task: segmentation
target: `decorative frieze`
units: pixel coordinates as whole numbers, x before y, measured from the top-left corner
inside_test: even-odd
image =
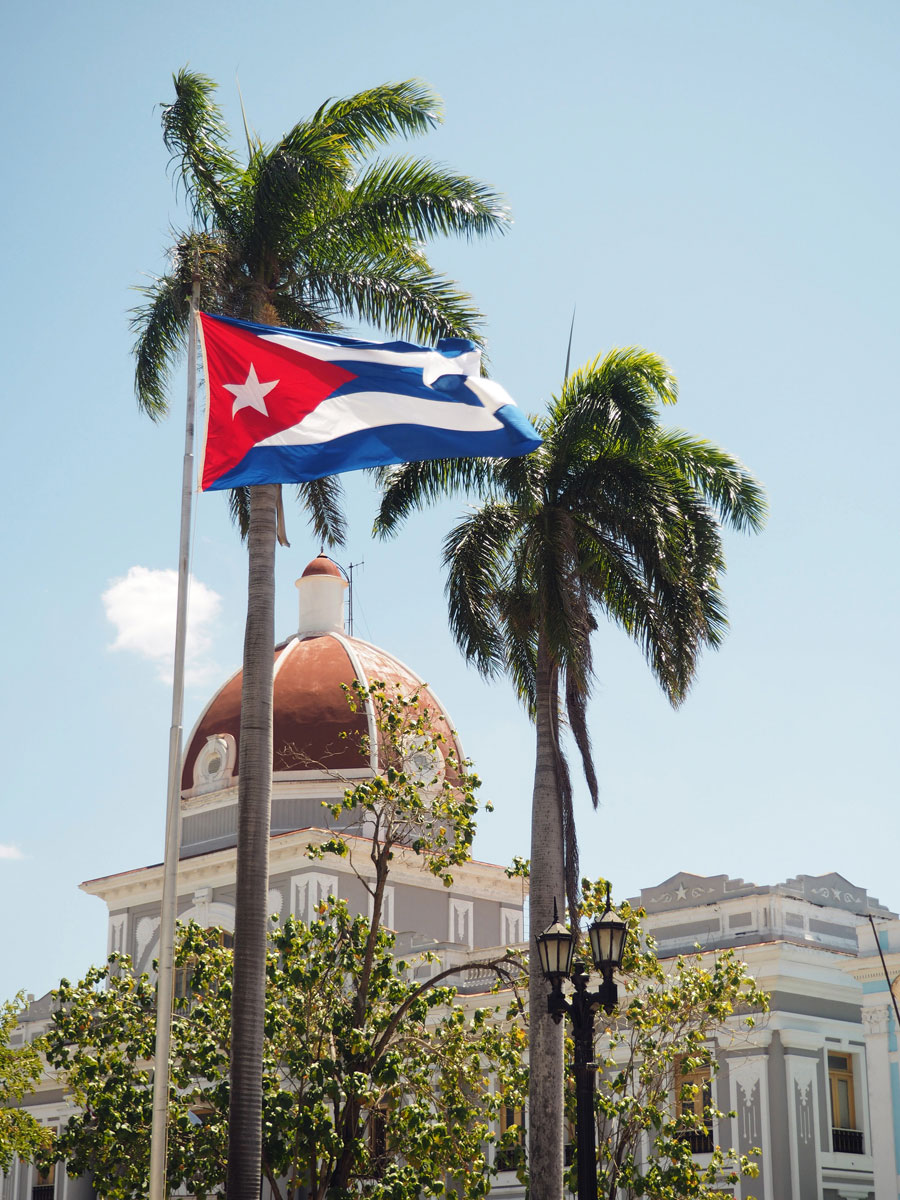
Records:
[[[865,1037],[887,1036],[890,1026],[891,1008],[886,1005],[863,1007],[862,1012],[862,1019]]]

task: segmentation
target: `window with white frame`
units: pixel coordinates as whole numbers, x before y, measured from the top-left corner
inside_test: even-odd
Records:
[[[52,1200],[55,1194],[56,1174],[56,1164],[51,1164],[45,1169],[41,1169],[35,1166],[31,1191],[31,1200]],[[52,1126],[52,1131],[55,1135],[59,1131]]]
[[[495,1153],[494,1164],[499,1171],[514,1171],[525,1165],[525,1138],[526,1130],[524,1108],[517,1106],[504,1104],[500,1109],[499,1120],[499,1130],[501,1142]]]
[[[712,1105],[712,1069],[709,1064],[690,1066],[686,1060],[680,1059],[676,1061],[674,1084],[676,1118],[681,1118],[676,1136],[689,1144],[692,1153],[710,1153],[713,1148],[713,1125],[709,1111]]]
[[[864,1154],[864,1140],[856,1100],[856,1056],[848,1051],[829,1050],[827,1053],[830,1107],[832,1124],[832,1149],[834,1153]]]

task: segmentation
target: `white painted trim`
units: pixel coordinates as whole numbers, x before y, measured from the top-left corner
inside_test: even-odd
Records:
[[[371,771],[378,772],[378,761],[379,741],[375,715],[374,706],[370,698],[366,696],[365,705],[369,742],[369,766]],[[363,686],[368,690],[369,680],[361,660],[352,642],[345,635],[334,633],[329,634],[342,646],[347,655],[356,677]]]
[[[102,898],[109,907],[123,908],[159,902],[162,888],[162,866],[156,865],[86,881],[79,886],[83,892]],[[509,898],[515,905],[521,898],[521,880],[508,878],[501,866],[474,861],[454,869],[455,890],[464,894],[497,902]],[[179,890],[182,897],[201,886],[231,886],[236,878],[235,847],[228,847],[181,860],[179,867]],[[270,876],[289,873],[308,860],[306,853],[308,845],[318,845],[334,836],[332,831],[312,827],[273,836],[270,842]],[[428,871],[425,859],[406,847],[397,847],[392,865],[394,883],[406,883],[438,892],[445,892],[442,882]],[[362,874],[374,873],[374,869],[364,855],[360,854],[357,866]],[[368,840],[353,834],[343,834],[352,847],[368,845]]]
[[[386,655],[411,676],[421,687],[426,688],[428,692],[440,711],[456,742],[461,762],[465,760],[465,754],[461,741],[448,711],[441,701],[432,687],[415,671],[404,662],[389,652],[384,650],[373,643],[367,642],[360,639],[352,639],[378,653]]]
[[[108,932],[107,957],[114,953],[122,954],[127,953],[128,927],[128,912],[110,914]]]
[[[818,1107],[818,1076],[821,1060],[817,1058],[790,1056],[786,1061],[789,1139],[791,1158],[792,1195],[801,1195],[798,1157],[801,1131],[798,1126],[797,1114],[796,1089],[800,1088],[802,1105],[808,1105],[804,1131],[812,1141],[817,1185],[821,1174],[819,1137],[820,1125]]]
[[[290,913],[309,925],[316,916],[315,907],[328,896],[338,897],[338,875],[316,871],[309,871],[290,877]]]
[[[474,945],[474,901],[451,896],[449,900],[448,913],[448,939],[450,943],[467,945],[470,950]],[[457,936],[460,916],[464,917],[464,928],[467,934],[467,939],[462,939]]]
[[[524,915],[521,908],[506,907],[500,906],[500,933],[499,940],[500,944],[510,946],[523,941],[524,921]]]
[[[234,906],[224,902],[212,901],[203,901],[177,913],[177,920],[182,924],[192,921],[204,928],[219,927],[228,932],[233,933],[235,928],[235,917]],[[159,940],[158,935],[148,958],[148,972],[150,962],[159,955]]]
[[[761,1127],[757,1137],[750,1137],[750,1144],[759,1146],[762,1152],[759,1164],[764,1183],[763,1192],[769,1198],[773,1193],[771,1131],[769,1105],[768,1055],[752,1054],[748,1056],[728,1059],[729,1096],[727,1104],[719,1102],[717,1106],[721,1110],[732,1110],[738,1115],[731,1122],[735,1135],[745,1114],[737,1092],[739,1084],[744,1095],[751,1095],[754,1087],[759,1087],[759,1110]],[[729,1139],[720,1135],[718,1141],[722,1144],[729,1143],[736,1147],[740,1145],[738,1135]]]

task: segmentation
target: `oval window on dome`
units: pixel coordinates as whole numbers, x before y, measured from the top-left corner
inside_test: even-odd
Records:
[[[438,747],[432,744],[430,739],[423,735],[413,735],[404,739],[403,756],[404,770],[417,782],[427,789],[437,788],[442,783],[445,772],[445,764],[443,756]]]
[[[194,789],[208,789],[230,783],[235,754],[235,743],[232,735],[221,733],[210,735],[197,756],[194,769]]]

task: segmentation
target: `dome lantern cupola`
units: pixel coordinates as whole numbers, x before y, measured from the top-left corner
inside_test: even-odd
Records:
[[[345,634],[344,613],[344,592],[348,585],[336,563],[323,553],[309,563],[295,584],[298,590],[299,608],[298,637],[328,633]]]

